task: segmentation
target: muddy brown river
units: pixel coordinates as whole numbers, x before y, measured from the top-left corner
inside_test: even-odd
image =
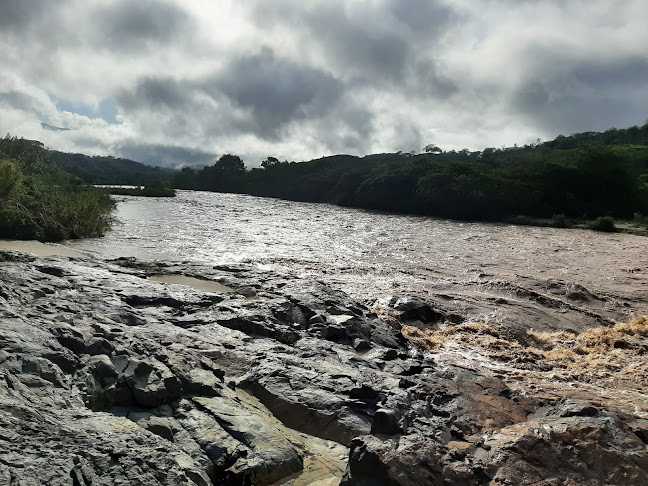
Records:
[[[324,281],[365,301],[382,303],[394,295],[420,298],[446,311],[479,321],[501,324],[511,329],[566,330],[578,331],[648,313],[648,238],[622,234],[606,234],[589,231],[450,221],[424,217],[378,213],[323,204],[302,203],[240,195],[179,191],[178,197],[157,199],[130,197],[119,198],[116,215],[119,223],[103,238],[70,242],[71,248],[103,258],[130,256],[145,260],[190,261],[215,264],[250,263],[269,270],[309,276]]]

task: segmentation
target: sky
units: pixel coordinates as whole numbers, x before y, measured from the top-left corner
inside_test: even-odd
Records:
[[[0,132],[40,141],[55,150],[129,158],[152,165],[175,167],[212,164],[224,153],[238,154],[252,168],[269,156],[293,162],[341,153],[357,155],[402,151],[420,151],[431,142],[446,150],[478,150],[553,139],[558,135],[643,125],[648,118],[648,1],[642,0],[145,0],[0,0]]]

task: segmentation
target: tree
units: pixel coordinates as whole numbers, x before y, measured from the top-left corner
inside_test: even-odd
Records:
[[[220,175],[227,177],[238,176],[245,172],[245,166],[243,160],[238,156],[230,154],[225,154],[216,162],[215,167]]]
[[[245,166],[241,158],[235,155],[227,154],[222,156],[214,165],[203,168],[197,175],[200,189],[221,192],[236,192],[240,190],[244,183],[245,177]]]
[[[197,177],[196,172],[193,168],[189,167],[184,167],[181,171],[174,176],[173,181],[173,186],[180,189],[194,189],[197,185]]]
[[[425,152],[427,153],[436,154],[440,154],[443,152],[441,148],[440,148],[434,144],[428,144],[424,149]]]
[[[21,170],[16,163],[10,160],[4,160],[0,162],[0,208],[4,207],[4,204],[14,190],[17,188],[21,181],[23,176]]]
[[[268,156],[266,160],[265,160],[261,163],[261,167],[267,168],[276,165],[280,163],[280,162],[277,158],[270,156]]]

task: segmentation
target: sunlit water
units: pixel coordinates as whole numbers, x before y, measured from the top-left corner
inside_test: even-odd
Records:
[[[124,197],[119,199],[116,216],[119,222],[105,237],[71,242],[74,248],[105,258],[132,256],[142,260],[188,261],[212,264],[250,263],[265,269],[314,277],[332,284],[360,298],[377,298],[392,294],[420,295],[468,285],[474,293],[480,291],[480,279],[486,278],[490,285],[498,281],[516,281],[526,278],[545,280],[558,279],[576,283],[601,291],[611,290],[638,293],[647,290],[648,238],[617,234],[602,234],[588,231],[449,221],[424,217],[378,213],[323,204],[301,203],[241,195],[180,191],[177,198],[152,198]]]

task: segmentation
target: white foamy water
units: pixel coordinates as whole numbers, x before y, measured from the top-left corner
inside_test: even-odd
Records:
[[[384,297],[391,294],[440,299],[459,312],[498,319],[499,306],[488,304],[495,298],[515,299],[520,290],[528,287],[559,297],[580,285],[595,294],[592,304],[604,311],[609,307],[611,319],[648,311],[648,238],[619,234],[604,234],[589,231],[450,221],[424,217],[378,213],[323,204],[300,203],[242,195],[179,191],[177,198],[120,197],[116,213],[119,223],[103,238],[70,242],[72,248],[106,258],[130,256],[145,260],[188,261],[210,264],[251,263],[267,269],[317,278],[364,299]]]

